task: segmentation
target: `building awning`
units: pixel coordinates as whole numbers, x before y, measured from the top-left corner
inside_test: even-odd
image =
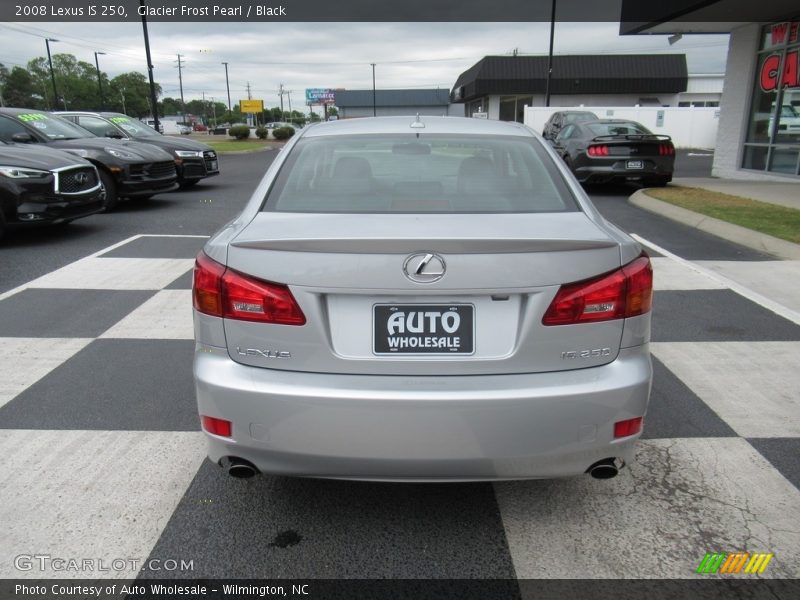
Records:
[[[685,54],[661,54],[657,55],[580,55],[554,56],[550,92],[555,95],[572,94],[652,94],[677,93],[686,91],[688,76]],[[488,95],[545,94],[548,56],[487,56],[460,75],[452,91],[453,102],[463,102]]]
[[[446,106],[450,104],[449,90],[440,89],[408,89],[404,90],[375,90],[375,105],[379,107],[397,107]],[[340,108],[367,107],[373,107],[373,90],[341,90],[335,92],[335,105]]]

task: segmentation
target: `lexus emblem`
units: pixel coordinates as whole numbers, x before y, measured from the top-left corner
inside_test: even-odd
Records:
[[[83,172],[79,172],[74,175],[74,179],[77,183],[82,184],[84,184],[88,182],[89,178],[88,174]]]
[[[410,280],[417,283],[432,283],[438,281],[444,276],[446,269],[446,265],[444,260],[441,256],[431,253],[417,253],[409,256],[405,261],[403,265],[403,271],[406,277]]]

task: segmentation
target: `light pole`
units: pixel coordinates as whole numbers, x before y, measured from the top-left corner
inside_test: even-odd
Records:
[[[47,51],[49,68],[50,72],[53,90],[54,98],[53,105],[54,109],[58,110],[58,96],[52,61],[50,49],[50,42],[59,42],[59,40],[51,38],[45,38]]]
[[[376,101],[376,96],[375,73],[375,69],[376,63],[371,63],[372,70],[373,90],[373,116],[377,116]]]
[[[150,102],[152,109],[155,130],[160,132],[161,129],[158,116],[157,103],[157,98],[153,73],[154,67],[152,63],[150,50],[146,16],[146,12],[142,10],[141,16],[146,56],[148,70],[150,93]],[[145,8],[145,0],[140,0],[140,10]]]
[[[552,0],[550,36],[549,44],[548,65],[548,69],[546,81],[545,100],[545,106],[550,107],[550,96],[551,98],[550,88],[552,75],[553,55],[554,35],[556,0]]]
[[[98,55],[105,55],[105,52],[101,52],[95,51],[94,54],[95,59],[98,82],[99,93],[100,105],[101,110],[105,110],[104,104],[102,84],[101,73],[99,67]]]
[[[221,65],[222,63],[225,67],[226,85],[227,92],[228,108],[228,112],[231,113],[231,103],[229,83],[228,72],[228,62],[222,62]]]

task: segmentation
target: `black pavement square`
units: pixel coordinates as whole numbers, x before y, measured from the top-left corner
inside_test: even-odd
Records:
[[[693,290],[689,291],[657,291],[654,295],[652,322],[652,342],[692,341],[800,341],[800,327],[734,292],[729,290]]]
[[[131,241],[119,247],[102,254],[101,257],[126,258],[194,258],[207,242],[207,238],[154,236],[144,236]]]
[[[749,438],[748,442],[752,445],[787,479],[800,491],[800,438]]]
[[[175,290],[176,289],[192,289],[193,274],[193,270],[189,270],[176,279],[164,288],[165,289]]]
[[[199,430],[192,371],[194,342],[187,340],[133,340],[100,339],[94,341],[43,378],[25,390],[0,409],[0,427],[12,429],[189,431]]]
[[[29,288],[0,301],[0,337],[97,337],[154,295],[156,291],[144,290],[39,289]]]
[[[689,388],[656,358],[652,357],[654,373],[650,402],[644,424],[643,439],[702,437],[737,437],[736,432]]]
[[[151,552],[151,557],[179,557],[194,561],[193,578],[515,578],[514,570],[492,484],[485,483],[467,484],[372,483],[261,476],[245,480],[234,479],[208,460],[204,462]],[[152,573],[153,577],[182,577],[180,571]]]

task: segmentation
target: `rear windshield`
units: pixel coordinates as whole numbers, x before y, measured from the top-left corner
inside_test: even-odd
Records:
[[[565,123],[577,123],[584,122],[598,119],[597,115],[591,112],[574,112],[570,113],[565,113]]]
[[[301,139],[292,149],[268,195],[264,210],[283,212],[361,213],[509,213],[577,211],[578,207],[551,159],[535,139],[510,136],[422,135],[418,138],[413,134],[316,137]]]
[[[651,134],[651,132],[637,123],[631,122],[622,122],[620,123],[603,123],[589,124],[588,127],[595,136],[612,135],[632,135]]]

